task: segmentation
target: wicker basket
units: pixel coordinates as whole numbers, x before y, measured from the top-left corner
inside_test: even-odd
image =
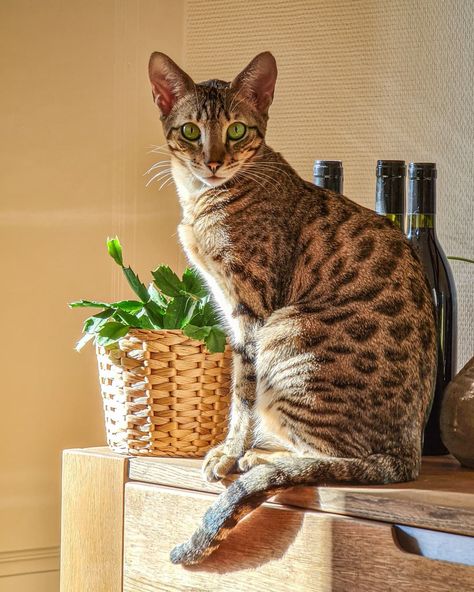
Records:
[[[181,330],[145,330],[133,329],[125,337],[120,339],[118,349],[107,350],[103,347],[97,348],[100,381],[104,405],[107,442],[114,451],[131,455],[201,457],[226,436],[231,365],[231,352],[228,345],[224,353],[209,353],[202,342],[187,338]]]

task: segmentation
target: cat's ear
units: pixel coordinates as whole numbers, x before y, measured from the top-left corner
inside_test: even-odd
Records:
[[[254,103],[259,111],[266,112],[272,103],[277,74],[277,68],[274,56],[269,52],[264,52],[257,55],[237,77],[231,82],[231,88],[239,92],[239,96],[246,96],[250,101]]]
[[[166,55],[160,52],[155,52],[150,56],[149,67],[149,75],[152,86],[152,92],[155,103],[159,108],[163,116],[167,116],[178,99],[194,88],[194,81],[172,60]]]

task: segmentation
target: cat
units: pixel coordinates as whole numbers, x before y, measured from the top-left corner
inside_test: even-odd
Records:
[[[154,100],[159,109],[182,212],[179,235],[185,253],[207,281],[227,323],[233,350],[232,400],[228,435],[224,442],[209,452],[202,463],[206,480],[220,480],[237,468],[242,474],[207,511],[201,525],[189,541],[174,548],[169,556],[173,563],[198,564],[217,547],[237,521],[278,491],[292,486],[336,482],[379,484],[414,480],[419,473],[423,430],[432,398],[436,358],[434,309],[420,263],[400,230],[388,220],[341,195],[317,187],[301,178],[282,156],[264,143],[269,109],[273,99],[278,67],[270,52],[259,53],[231,83],[215,79],[197,84],[167,56],[156,51],[150,58],[149,73]],[[266,457],[252,449],[259,434],[268,434],[288,452]]]

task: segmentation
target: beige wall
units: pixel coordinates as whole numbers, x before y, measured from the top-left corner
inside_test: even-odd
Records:
[[[311,179],[313,159],[343,159],[345,171],[345,194],[369,207],[374,206],[375,162],[380,158],[438,162],[438,187],[439,235],[447,254],[474,258],[473,224],[474,220],[474,123],[472,98],[474,94],[474,3],[470,0],[330,0],[240,0],[234,3],[223,0],[188,0],[186,15],[186,67],[197,81],[215,77],[229,81],[258,51],[271,50],[277,58],[279,73],[275,98],[270,114],[268,142],[285,156],[304,178]],[[474,354],[474,267],[454,261],[453,266],[459,297],[459,364],[463,363]]]
[[[152,145],[164,142],[148,83],[146,67],[150,52],[161,48],[178,61],[182,60],[184,2],[160,0],[82,0],[78,2],[55,0],[1,0],[0,5],[0,67],[2,91],[0,97],[0,224],[2,340],[1,345],[2,377],[1,381],[2,421],[0,491],[0,588],[42,590],[41,581],[23,577],[1,579],[9,573],[56,569],[59,526],[60,454],[63,448],[97,445],[105,441],[93,349],[78,354],[72,349],[80,333],[82,312],[68,310],[66,302],[80,298],[115,299],[128,293],[118,269],[106,253],[105,237],[117,233],[125,246],[126,259],[143,275],[160,262],[182,266],[175,235],[179,212],[174,192],[170,189],[158,193],[158,184],[146,188],[143,174],[159,156],[148,153]]]

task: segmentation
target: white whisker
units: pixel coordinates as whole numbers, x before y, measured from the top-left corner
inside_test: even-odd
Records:
[[[260,171],[254,171],[250,172],[248,168],[243,167],[243,168],[245,172],[249,177],[250,178],[257,179],[263,182],[263,183],[267,182],[268,183],[276,189],[278,190],[278,185],[274,178]]]
[[[171,177],[167,179],[160,185],[159,190],[160,191],[169,184],[174,181],[173,177],[171,175]]]
[[[155,175],[147,182],[145,186],[147,187],[156,179],[161,179],[159,178],[167,174],[172,174],[170,170],[164,170],[166,171],[161,171]]]
[[[172,174],[172,173],[170,168],[159,171],[155,176],[155,177],[159,178],[159,177],[164,175],[167,174]]]
[[[155,149],[148,152],[151,154],[157,154],[166,156],[170,157],[171,154],[169,150],[161,149],[162,150]]]
[[[144,176],[157,169],[158,168],[169,167],[171,161],[169,160],[165,161],[161,161],[151,166],[143,175]]]
[[[271,175],[271,173],[275,173],[282,174],[288,178],[291,182],[293,179],[287,172],[283,170],[277,165],[273,166],[273,163],[266,163],[262,162],[256,163],[251,162],[249,163],[245,163],[242,165],[245,169],[250,168],[257,173],[262,174],[267,173],[267,176],[271,176],[272,180],[276,180]]]
[[[262,188],[264,191],[265,187],[264,184],[257,178],[250,174],[246,171],[246,172],[239,171],[237,174],[242,176],[242,178],[252,181]]]
[[[147,153],[150,154],[153,152],[158,152],[164,148],[168,146],[168,142],[165,143],[160,146],[155,146],[155,144],[152,144],[152,149]]]

